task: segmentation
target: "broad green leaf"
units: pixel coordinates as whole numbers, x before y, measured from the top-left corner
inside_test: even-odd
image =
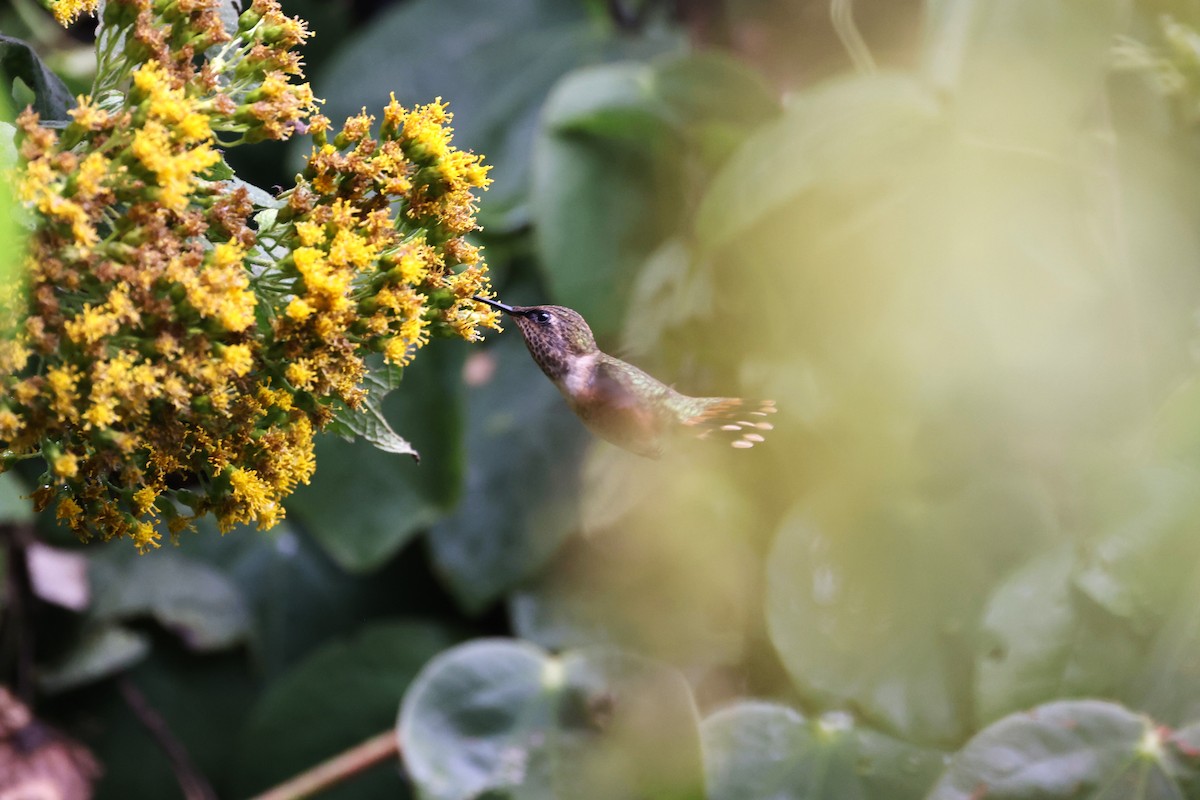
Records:
[[[957,741],[971,729],[971,664],[964,656],[974,636],[978,610],[988,585],[1004,573],[1011,557],[1006,552],[1014,540],[1032,541],[1032,522],[1026,519],[1021,495],[998,499],[990,492],[968,493],[937,502],[913,492],[875,490],[872,500],[863,500],[873,488],[841,486],[803,502],[784,522],[767,560],[766,616],[771,639],[799,691],[821,703],[858,709],[866,720],[911,741],[936,743]]]
[[[128,548],[110,547],[91,561],[89,573],[93,600],[90,615],[102,621],[120,620],[151,615],[164,627],[178,635],[189,648],[198,651],[220,650],[244,641],[248,636],[251,623],[248,610],[240,590],[221,572],[206,564],[169,550],[160,550],[144,555],[133,554]]]
[[[1155,418],[1155,442],[1158,451],[1168,457],[1200,463],[1200,375],[1192,374],[1166,397]]]
[[[1148,645],[1143,643],[1138,652],[1137,671],[1127,689],[1130,704],[1167,724],[1176,725],[1200,719],[1200,616],[1196,612],[1200,598],[1200,568],[1193,563],[1191,575],[1176,595],[1170,612]]]
[[[310,486],[301,487],[288,499],[287,507],[340,566],[356,572],[374,569],[390,558],[416,534],[445,514],[458,496],[462,478],[462,351],[441,347],[423,353],[405,370],[401,387],[390,393],[384,406],[388,417],[411,438],[426,456],[422,464],[362,443],[349,444],[332,437],[323,437],[316,442],[317,471]],[[381,394],[396,386],[398,370],[372,370],[373,394]],[[330,495],[338,497],[338,503],[327,502]]]
[[[780,109],[776,91],[761,75],[734,59],[712,50],[657,62],[650,76],[653,93],[660,105],[660,112],[683,136],[689,148],[695,150],[707,167],[715,167],[749,136],[758,125],[779,114]]]
[[[436,589],[417,553],[402,564],[392,564],[369,575],[351,575],[339,568],[313,540],[288,521],[264,533],[246,525],[221,536],[211,520],[201,520],[199,534],[182,538],[180,551],[219,570],[239,587],[253,616],[253,649],[258,670],[272,679],[334,635],[338,636],[360,624],[363,619],[383,613],[400,614],[416,607]]]
[[[666,109],[656,102],[653,84],[653,69],[648,65],[630,62],[576,69],[556,85],[547,102],[542,117],[542,127],[556,135],[588,135],[633,143],[644,137],[662,135]]]
[[[983,615],[976,683],[976,714],[985,723],[1021,709],[1064,696],[1111,696],[1121,689],[1144,655],[1144,643],[1121,618],[1116,618],[1074,589],[1071,581],[1078,562],[1071,547],[1063,547],[1040,554],[1002,583],[992,594]]]
[[[1194,772],[1165,733],[1151,720],[1112,703],[1090,700],[1053,702],[1000,720],[975,736],[954,758],[927,800],[1017,800],[1065,798],[1087,798],[1091,800],[1173,800],[1195,796]]]
[[[684,199],[679,179],[681,150],[677,131],[653,113],[654,99],[644,96],[643,84],[648,78],[648,68],[614,65],[573,73],[557,86],[547,101],[545,116],[551,123],[540,132],[533,149],[531,204],[539,259],[554,299],[577,310],[587,319],[595,334],[603,339],[618,330],[633,277],[647,255],[680,223]],[[608,101],[608,106],[579,108],[578,97],[598,97]],[[576,114],[568,124],[565,114]]]
[[[436,571],[463,608],[478,612],[502,594],[539,571],[558,549],[565,538],[578,529],[578,456],[587,433],[565,405],[563,398],[532,361],[517,330],[509,328],[495,345],[477,355],[491,375],[486,381],[467,390],[468,415],[465,489],[455,512],[437,522],[427,535]]]
[[[517,634],[551,650],[597,643],[611,644],[699,671],[737,669],[748,654],[748,622],[758,617],[761,599],[761,550],[754,542],[769,532],[753,504],[731,481],[730,471],[738,467],[737,452],[730,448],[730,460],[703,466],[703,456],[670,454],[659,460],[642,458],[606,444],[598,444],[586,455],[582,492],[584,535],[571,539],[544,571],[509,594],[509,616]]]
[[[923,85],[909,76],[883,74],[873,76],[838,79],[795,96],[778,119],[765,125],[733,154],[708,188],[697,213],[696,229],[701,252],[711,253],[735,239],[780,206],[820,186],[851,188],[866,182],[885,182],[905,173],[924,155],[943,147],[948,130],[942,109],[934,95]]]
[[[775,105],[763,85],[731,60],[712,56],[671,58],[650,65],[618,64],[579,70],[560,81],[547,101],[541,130],[535,145],[532,198],[536,243],[547,281],[556,299],[580,311],[601,338],[617,331],[633,280],[650,256],[666,238],[681,232],[690,215],[692,200],[713,169],[752,128],[775,111]]]
[[[0,473],[0,522],[16,523],[31,521],[34,516],[31,500],[27,496],[30,492],[22,486],[17,476],[11,472]]]
[[[348,637],[332,640],[272,683],[257,701],[239,735],[238,796],[248,796],[280,782],[393,725],[398,706],[409,683],[428,660],[457,641],[445,627],[430,622],[390,621],[369,624]],[[379,770],[330,793],[328,797],[406,796],[393,771]]]
[[[229,796],[227,777],[239,754],[240,741],[237,735],[259,688],[259,676],[243,650],[206,655],[202,658],[188,657],[176,648],[157,646],[149,656],[122,676],[145,700],[186,753],[196,771],[206,777],[223,798]],[[86,693],[75,693],[68,698],[70,705],[85,713],[78,718],[103,720],[103,724],[81,727],[76,730],[105,769],[95,790],[97,800],[109,798],[161,798],[182,797],[178,777],[170,760],[164,757],[161,740],[149,734],[117,686],[105,685]]]
[[[709,800],[917,800],[923,799],[944,767],[944,756],[937,751],[925,750],[857,726],[850,715],[834,711],[816,720],[807,720],[793,709],[774,703],[744,701],[706,717],[701,726]]]
[[[614,651],[580,650],[553,657],[532,646],[512,640],[482,640],[462,645],[436,658],[417,677],[403,703],[398,726],[408,771],[424,800],[463,800],[484,796],[583,800],[628,797],[703,798],[698,722],[687,683],[676,671],[647,659]]]
[[[0,73],[8,80],[19,78],[26,83],[35,94],[33,108],[44,121],[64,121],[68,119],[67,111],[76,104],[69,90],[53,71],[48,68],[29,44],[18,39],[0,34]],[[5,105],[13,99],[10,93],[5,99]]]
[[[416,0],[379,15],[360,35],[346,39],[339,56],[316,78],[317,93],[330,99],[324,111],[336,124],[364,107],[377,114],[392,93],[406,106],[445,98],[454,114],[455,145],[484,154],[494,180],[481,206],[480,219],[485,229],[509,229],[524,223],[530,161],[529,141],[548,91],[557,79],[577,66],[676,47],[677,39],[618,37],[590,21],[582,4],[542,0],[513,0],[500,4],[478,0]]]
[[[1113,614],[1128,620],[1139,632],[1154,630],[1172,606],[1181,582],[1187,579],[1200,552],[1200,539],[1195,534],[1195,522],[1200,516],[1200,473],[1180,466],[1122,470],[1094,489],[1091,507],[1097,529],[1086,561],[1076,577],[1076,585],[1092,599]]]
[[[634,280],[627,317],[622,333],[622,347],[631,354],[648,354],[663,343],[668,331],[690,321],[703,318],[711,312],[716,300],[709,271],[694,265],[691,253],[682,237],[675,237],[667,240],[646,259]]]
[[[934,0],[926,17],[927,34],[925,72],[935,86],[950,96],[956,115],[968,132],[999,145],[1056,146],[1075,134],[1084,116],[1102,96],[1115,37],[1125,30],[1133,5],[1132,0]]]
[[[150,644],[148,636],[120,626],[106,624],[88,629],[55,663],[39,671],[38,682],[45,691],[54,693],[87,685],[121,672],[140,661],[149,653]]]

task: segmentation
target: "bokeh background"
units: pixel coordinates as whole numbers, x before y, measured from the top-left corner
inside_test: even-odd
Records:
[[[285,522],[271,532],[207,530],[140,558],[126,543],[77,548],[48,518],[37,520],[40,537],[84,563],[91,594],[73,609],[42,600],[20,625],[35,638],[42,714],[86,743],[104,765],[101,798],[171,797],[179,792],[171,766],[128,708],[130,684],[160,712],[222,797],[252,794],[393,724],[406,685],[430,657],[467,638],[509,635],[552,650],[612,643],[682,670],[702,717],[743,698],[770,698],[811,716],[836,709],[920,752],[952,751],[999,717],[1055,698],[1106,697],[1173,727],[1200,719],[1200,381],[1197,374],[1200,257],[1200,3],[1189,0],[647,0],[428,0],[285,3],[317,33],[306,50],[307,72],[333,121],[388,102],[449,101],[459,146],[486,154],[495,182],[481,200],[479,233],[499,296],[507,302],[568,304],[587,316],[602,345],[689,393],[774,398],[780,410],[767,443],[746,452],[702,447],[650,462],[594,442],[531,362],[514,328],[475,346],[437,340],[423,351],[385,407],[394,428],[420,449],[421,463],[329,437],[318,445],[316,478],[293,497]],[[64,35],[31,0],[0,10],[0,31],[26,39],[79,92],[90,84],[87,21]],[[304,153],[274,143],[233,152],[239,175],[263,187],[288,184]],[[404,796],[396,768],[384,768],[328,794],[345,799]],[[20,515],[21,475],[0,476],[0,510]],[[894,797],[919,796],[925,769]]]

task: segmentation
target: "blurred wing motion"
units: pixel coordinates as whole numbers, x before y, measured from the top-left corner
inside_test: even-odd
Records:
[[[743,449],[764,441],[763,432],[773,430],[773,425],[765,419],[777,411],[774,401],[747,401],[740,398],[690,398],[703,407],[681,421],[684,425],[692,426],[697,437],[703,439],[711,438],[727,440],[732,447]]]

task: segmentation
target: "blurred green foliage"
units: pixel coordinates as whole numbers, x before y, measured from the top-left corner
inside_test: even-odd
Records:
[[[222,797],[255,793],[391,724],[411,683],[397,723],[411,787],[388,770],[337,787],[335,797],[674,797],[905,800],[912,798],[1200,797],[1200,371],[1198,367],[1200,156],[1194,119],[1200,81],[1188,81],[1200,59],[1200,6],[1192,0],[938,0],[851,6],[879,69],[855,72],[829,20],[829,2],[639,3],[411,0],[380,8],[285,2],[317,30],[309,72],[333,119],[386,102],[449,101],[461,145],[487,154],[497,182],[482,201],[480,234],[503,300],[568,304],[586,314],[603,344],[689,392],[774,397],[781,411],[769,441],[749,452],[703,450],[651,463],[592,442],[509,330],[477,350],[438,342],[411,368],[382,411],[423,462],[330,438],[319,446],[317,478],[296,496],[279,531],[204,532],[145,558],[95,545],[75,551],[88,560],[92,602],[78,614],[44,605],[21,624],[37,626],[41,713],[88,743],[106,765],[99,797],[172,797],[176,776],[117,693],[120,679],[139,685]],[[237,169],[260,185],[283,180],[299,156],[280,147]],[[0,513],[18,514],[14,473],[0,477]],[[50,519],[38,520],[43,537],[68,547]]]

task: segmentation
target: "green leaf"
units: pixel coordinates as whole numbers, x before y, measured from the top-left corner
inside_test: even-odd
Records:
[[[1094,798],[1100,800],[1164,800],[1195,796],[1194,773],[1152,721],[1113,703],[1090,700],[1053,702],[1000,720],[975,736],[953,759],[927,800],[1013,800],[1033,798]]]
[[[69,119],[67,112],[76,103],[67,86],[42,61],[30,45],[22,40],[0,34],[0,73],[8,80],[19,78],[26,83],[35,94],[33,108],[40,116],[43,121],[64,121]],[[9,100],[15,101],[10,89]]]
[[[55,693],[93,683],[121,672],[143,659],[151,651],[148,636],[117,625],[103,625],[89,628],[77,642],[72,645],[61,659],[52,665],[39,671],[38,682],[46,692]]]
[[[288,521],[264,533],[245,526],[221,536],[212,520],[201,520],[199,534],[182,538],[179,551],[221,571],[240,588],[253,617],[253,648],[257,666],[268,678],[279,674],[331,637],[339,635],[361,623],[364,618],[384,612],[398,613],[411,608],[435,590],[431,578],[419,571],[419,559],[404,569],[383,569],[369,576],[349,575],[328,557],[323,549]],[[411,466],[408,460],[392,459]]]
[[[937,751],[924,750],[855,725],[849,714],[831,713],[811,722],[790,708],[774,703],[745,701],[717,712],[704,719],[701,730],[710,800],[921,800],[941,773],[945,757]]]
[[[1200,568],[1193,565],[1192,575],[1175,596],[1169,615],[1148,644],[1143,642],[1137,651],[1137,673],[1132,679],[1127,690],[1131,705],[1168,724],[1176,725],[1200,719],[1200,615],[1195,614],[1200,600]]]
[[[384,420],[390,419],[412,436],[426,457],[420,465],[364,443],[349,444],[331,437],[321,437],[316,444],[317,471],[311,485],[299,488],[286,503],[290,510],[338,564],[354,572],[371,571],[389,559],[417,534],[443,516],[457,500],[462,480],[462,436],[463,390],[460,377],[463,354],[461,348],[433,347],[404,369],[403,387],[387,395]],[[378,369],[371,370],[372,394],[383,394],[399,383],[399,368]],[[340,502],[330,503],[328,497],[336,496]]]
[[[222,797],[230,797],[225,780],[235,759],[239,757],[239,731],[258,689],[259,677],[243,651],[233,651],[196,658],[171,647],[158,647],[125,676],[162,720],[198,772],[210,779]],[[96,790],[96,798],[159,798],[182,797],[178,777],[170,760],[164,757],[161,740],[149,734],[116,686],[106,685],[65,698],[65,707],[78,709],[79,719],[96,719],[103,723],[76,729],[105,769]]]
[[[1039,555],[1001,584],[993,593],[984,612],[980,655],[977,664],[976,697],[978,719],[988,722],[1018,710],[1064,696],[1111,696],[1120,690],[1144,656],[1144,641],[1130,629],[1073,588],[1072,579],[1078,562],[1071,547],[1061,547]]]
[[[753,227],[770,213],[791,200],[822,185],[849,187],[869,182],[884,182],[902,175],[925,153],[935,153],[944,147],[948,130],[939,102],[925,86],[908,76],[882,74],[836,80],[798,95],[777,120],[766,125],[735,152],[711,184],[697,212],[696,230],[701,251],[710,254]]]
[[[535,144],[532,199],[536,243],[547,281],[557,299],[581,312],[601,339],[615,332],[620,324],[632,282],[664,240],[682,230],[690,213],[690,199],[700,190],[689,183],[701,183],[749,129],[776,111],[765,87],[731,60],[714,56],[673,58],[652,65],[616,64],[578,70],[560,81],[547,101],[542,129]]]
[[[1195,521],[1200,513],[1200,497],[1196,492],[1198,475],[1191,469],[1169,466],[1125,471],[1113,476],[1107,484],[1096,487],[1093,509],[1098,530],[1087,561],[1076,576],[1076,585],[1089,597],[1116,616],[1129,620],[1139,632],[1153,631],[1173,605],[1181,582],[1188,578],[1196,558],[1200,557],[1200,541],[1195,534]]]
[[[110,547],[91,560],[89,575],[92,584],[93,602],[90,615],[102,621],[121,620],[148,615],[154,617],[162,626],[178,635],[189,648],[198,651],[210,651],[226,648],[245,640],[249,634],[250,617],[240,590],[220,572],[205,564],[174,552],[160,550],[139,556],[126,547]]]
[[[760,618],[762,549],[754,541],[771,530],[757,517],[758,510],[730,479],[733,458],[710,469],[698,468],[700,457],[646,459],[602,443],[588,451],[583,471],[583,536],[573,538],[541,573],[509,594],[510,619],[516,633],[551,650],[597,643],[612,644],[696,670],[739,669],[747,655],[748,621]]]
[[[907,492],[879,493],[867,504],[853,488],[839,487],[826,496],[810,498],[785,520],[767,560],[767,621],[771,640],[799,690],[819,702],[854,707],[875,724],[912,741],[938,743],[959,740],[971,726],[970,665],[961,657],[973,636],[982,590],[1006,564],[997,554],[1005,538],[1029,532],[1018,529],[992,537],[985,514],[993,514],[1001,532],[1014,525],[1013,508],[993,506],[990,498],[973,503],[935,503]]]
[[[465,800],[489,794],[513,798],[571,798],[577,800],[646,797],[661,800],[703,797],[697,718],[687,683],[676,671],[647,659],[614,651],[584,650],[553,657],[530,645],[510,640],[482,640],[460,646],[434,659],[414,682],[402,706],[398,728],[404,746],[406,767],[426,800]]]
[[[364,627],[348,637],[331,641],[272,683],[257,702],[240,734],[236,795],[249,797],[352,746],[394,724],[397,709],[405,690],[423,665],[437,653],[453,645],[457,638],[444,627],[433,623],[413,622],[377,622]],[[403,791],[393,771],[380,771],[349,784],[328,797],[396,796]]]
[[[0,473],[0,522],[7,522],[11,523],[28,522],[34,518],[31,500],[27,497],[29,490],[22,486],[18,477],[12,472]]]
[[[351,442],[361,438],[383,452],[411,456],[419,462],[420,456],[410,443],[393,430],[383,411],[383,404],[387,394],[399,385],[399,369],[385,365],[368,371],[363,383],[368,392],[367,397],[358,408],[343,407],[339,409],[334,419],[326,428],[328,432],[338,435]]]
[[[15,182],[7,179],[0,181],[0,290],[6,291],[7,297],[2,303],[21,302],[24,298],[10,289],[19,279],[25,269],[26,231],[33,228],[33,222],[28,212],[14,194]],[[16,127],[5,120],[12,119],[8,99],[0,93],[0,169],[7,173],[18,164],[18,155],[15,141]]]
[[[653,98],[647,95],[643,86],[651,79],[649,67],[615,65],[574,72],[558,85],[547,101],[545,117],[548,121],[535,142],[531,202],[539,260],[554,298],[582,313],[598,337],[604,338],[619,329],[632,278],[645,258],[680,222],[683,203],[676,132],[655,111]],[[583,103],[580,98],[595,99],[595,103]]]
[[[926,16],[925,72],[935,87],[951,96],[956,115],[964,128],[990,142],[1031,146],[1059,145],[1063,137],[1073,136],[1082,118],[1103,95],[1115,38],[1129,23],[1133,2],[1123,0],[935,0]],[[1053,46],[1029,47],[1030,42],[1053,42]]]
[[[491,375],[484,383],[468,388],[467,470],[463,497],[453,513],[439,521],[428,534],[435,568],[459,603],[470,612],[480,611],[506,591],[538,572],[557,550],[566,537],[578,529],[578,455],[587,438],[581,423],[569,411],[562,397],[533,362],[516,330],[503,334],[495,345],[475,356]]]
[[[780,112],[776,89],[768,84],[762,75],[739,62],[714,50],[660,61],[651,76],[653,93],[659,102],[662,114],[684,135],[689,147],[698,151],[707,167],[716,167],[760,125]]]

